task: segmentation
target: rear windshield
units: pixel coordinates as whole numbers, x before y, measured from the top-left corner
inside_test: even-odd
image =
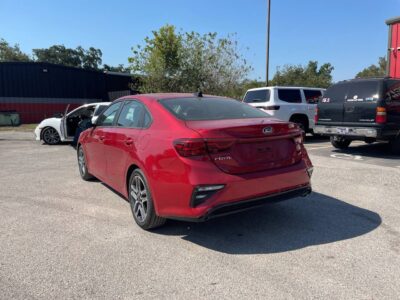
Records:
[[[236,100],[230,99],[206,97],[200,98],[187,98],[165,99],[160,101],[161,104],[176,117],[179,119],[187,121],[210,120],[239,119],[256,118],[267,118],[269,115],[251,106]]]
[[[326,103],[354,102],[370,102],[377,101],[379,97],[379,81],[361,81],[357,82],[342,83],[336,84],[327,89],[325,94],[321,102]]]
[[[268,102],[270,98],[270,90],[269,90],[265,89],[267,90],[262,90],[248,91],[245,96],[243,101],[247,103],[253,103],[264,102]]]

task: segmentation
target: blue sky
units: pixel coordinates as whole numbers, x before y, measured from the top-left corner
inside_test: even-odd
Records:
[[[199,1],[181,0],[116,0],[112,1],[100,0],[38,0],[34,1],[0,0],[0,36],[12,44],[19,43],[21,48],[28,53],[33,48],[44,48],[58,43],[74,48],[79,45],[86,47],[94,46],[103,50],[103,62],[111,65],[126,64],[132,46],[143,42],[145,36],[167,23],[187,31],[193,30],[201,33],[216,32],[222,36],[231,33],[236,33],[243,54],[255,68],[249,77],[265,79],[265,38],[266,0],[203,0]],[[378,57],[386,54],[387,42],[387,27],[383,21],[400,14],[400,0],[318,0],[272,0],[271,28],[270,73],[274,73],[277,66],[288,64],[305,64],[310,60],[316,60],[321,63],[330,62],[335,68],[333,75],[335,81],[350,78],[363,68],[378,61]]]

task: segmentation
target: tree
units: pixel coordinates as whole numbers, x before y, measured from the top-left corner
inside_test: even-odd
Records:
[[[143,86],[141,90],[145,92],[194,92],[200,89],[206,93],[230,96],[238,96],[238,87],[249,72],[251,68],[239,53],[237,42],[232,35],[222,38],[218,38],[216,33],[201,34],[194,32],[177,32],[174,26],[166,25],[153,32],[153,36],[145,38],[143,47],[139,45],[132,48],[134,54],[129,59],[131,69],[135,74],[142,75]]]
[[[119,64],[118,66],[112,66],[105,64],[103,66],[103,70],[106,71],[114,72],[125,73],[129,73],[130,71],[130,69],[125,67],[123,64]]]
[[[329,87],[332,83],[332,77],[331,73],[334,68],[330,63],[326,63],[322,65],[318,68],[318,61],[309,61],[306,66],[298,65],[286,65],[282,68],[278,67],[276,72],[270,84],[273,85],[301,86],[316,87],[320,87],[324,88]]]
[[[31,58],[26,54],[21,51],[18,44],[16,44],[13,46],[9,45],[9,43],[3,39],[0,39],[0,61],[31,61]]]
[[[91,47],[87,51],[80,46],[75,49],[67,48],[63,45],[54,45],[48,48],[36,49],[32,50],[36,61],[45,62],[63,65],[67,66],[76,67],[95,70],[99,70],[102,62],[102,54],[101,50]]]
[[[385,76],[386,74],[386,68],[387,62],[386,57],[379,57],[377,66],[373,64],[359,72],[358,74],[357,72],[356,78],[375,77]]]

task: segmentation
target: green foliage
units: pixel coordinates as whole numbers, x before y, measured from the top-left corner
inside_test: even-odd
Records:
[[[21,51],[18,44],[16,44],[13,46],[9,45],[9,43],[3,39],[0,39],[0,61],[31,61],[31,58],[26,54]]]
[[[125,73],[129,73],[130,71],[130,69],[125,67],[123,64],[119,64],[118,66],[112,66],[105,64],[103,66],[103,70],[106,71],[114,72]]]
[[[331,73],[334,68],[330,63],[326,63],[322,65],[318,68],[318,61],[310,61],[306,66],[298,65],[286,65],[282,68],[278,67],[276,72],[273,78],[269,85],[293,86],[297,86],[318,87],[324,88],[329,87],[332,83],[332,77]]]
[[[356,78],[376,77],[385,76],[386,74],[386,68],[387,62],[386,57],[379,57],[378,64],[376,65],[373,64],[359,72],[358,74],[357,72]]]
[[[92,47],[86,50],[79,46],[75,49],[67,48],[63,45],[54,45],[48,48],[36,49],[32,50],[36,61],[41,62],[45,62],[63,65],[67,66],[76,67],[95,70],[99,70],[102,60],[102,53],[100,49],[96,49]]]
[[[166,25],[153,32],[151,37],[145,38],[143,47],[139,45],[132,48],[133,54],[129,59],[131,69],[136,74],[142,75],[143,84],[141,88],[142,92],[193,92],[201,89],[204,93],[216,94],[234,97],[240,96],[240,90],[239,86],[249,72],[251,68],[239,53],[237,42],[232,35],[222,38],[218,38],[216,33],[201,34],[194,32],[177,32],[174,26]]]

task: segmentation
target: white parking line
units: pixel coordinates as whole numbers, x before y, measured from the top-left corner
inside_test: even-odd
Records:
[[[306,147],[307,150],[315,150],[319,149],[332,148],[332,147],[330,144],[329,146],[325,146],[310,148]]]

